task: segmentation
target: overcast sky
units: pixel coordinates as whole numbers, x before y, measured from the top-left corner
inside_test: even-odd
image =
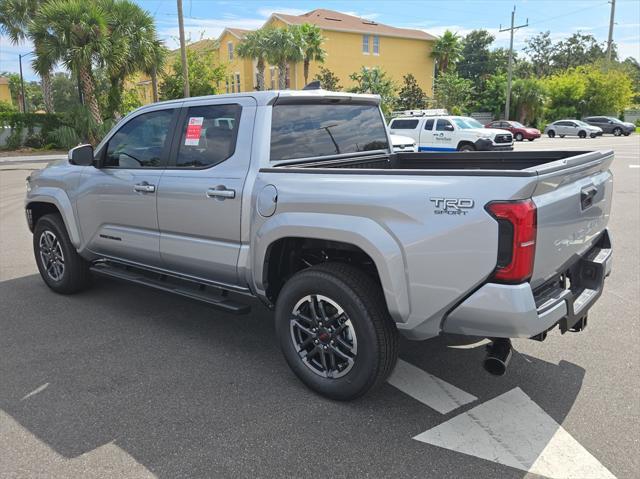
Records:
[[[422,29],[437,36],[448,29],[463,35],[474,29],[485,28],[496,36],[495,46],[508,46],[509,39],[508,32],[498,33],[499,28],[509,25],[511,11],[515,2],[517,26],[529,20],[529,26],[516,31],[514,46],[517,51],[523,48],[525,39],[541,31],[550,30],[554,40],[564,38],[577,31],[593,34],[601,43],[607,40],[610,10],[610,3],[605,0],[445,0],[344,1],[334,0],[299,1],[243,0],[237,1],[183,0],[186,30],[191,39],[216,38],[226,26],[252,29],[259,28],[273,12],[299,14],[318,8],[332,9],[399,27]],[[617,0],[614,37],[621,58],[632,56],[640,61],[640,0]],[[175,0],[136,0],[155,17],[159,34],[170,48],[176,48],[178,32]],[[0,71],[18,71],[18,54],[29,52],[32,47],[28,44],[13,46],[4,37],[0,37]],[[27,61],[24,67],[26,78],[33,79],[34,75]]]

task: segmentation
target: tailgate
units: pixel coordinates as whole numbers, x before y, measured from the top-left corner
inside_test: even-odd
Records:
[[[581,256],[585,254],[600,237],[607,226],[610,213],[613,187],[612,176],[609,168],[613,160],[613,151],[592,152],[550,163],[537,168],[539,179],[533,195],[533,200],[537,208],[537,236],[533,275],[531,281],[532,287],[536,287],[559,273],[563,272]]]

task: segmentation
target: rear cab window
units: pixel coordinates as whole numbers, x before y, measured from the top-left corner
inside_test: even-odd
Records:
[[[433,118],[425,120],[425,124],[424,129],[428,131],[431,131],[433,128],[434,123],[434,119]]]
[[[270,161],[277,161],[329,156],[370,151],[389,150],[386,125],[377,105],[361,104],[275,104],[272,109]]]

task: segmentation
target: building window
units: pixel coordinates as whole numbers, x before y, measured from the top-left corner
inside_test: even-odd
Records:
[[[241,90],[240,75],[239,73],[235,73],[235,79],[236,87],[238,94]]]
[[[363,37],[362,50],[363,54],[369,54],[369,35],[363,35]]]
[[[232,41],[227,43],[228,51],[228,58],[230,61],[233,60],[234,56],[234,49]]]
[[[375,55],[379,55],[379,37],[378,35],[374,35],[373,38],[373,54]]]

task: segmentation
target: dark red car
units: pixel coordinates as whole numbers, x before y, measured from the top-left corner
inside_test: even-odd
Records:
[[[535,139],[540,138],[541,133],[538,129],[527,127],[516,121],[510,121],[498,120],[487,124],[485,127],[489,128],[507,130],[511,132],[515,140],[522,141],[525,139],[532,141]]]

